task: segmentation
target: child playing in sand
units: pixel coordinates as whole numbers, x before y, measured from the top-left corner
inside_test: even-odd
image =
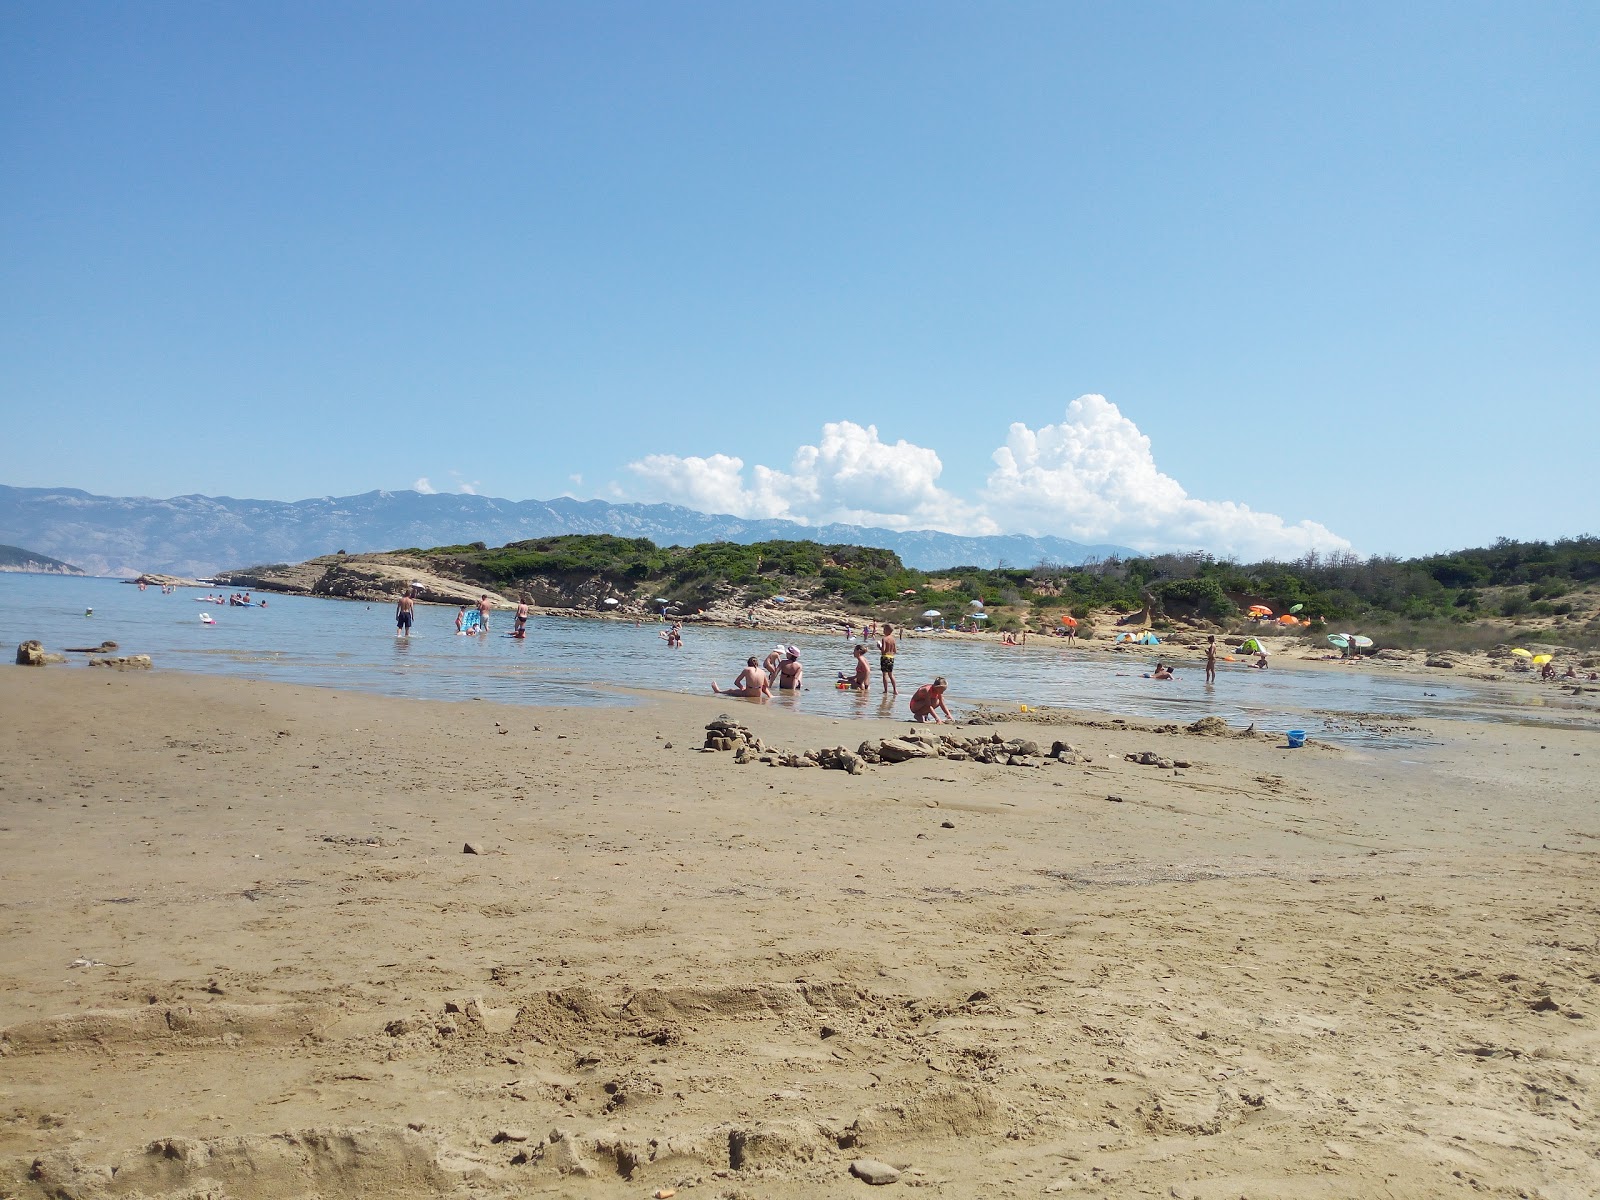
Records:
[[[842,681],[848,681],[850,689],[864,692],[870,689],[870,667],[866,658],[867,650],[865,643],[858,643],[854,646],[855,668],[853,673],[840,672],[837,677]]]
[[[911,698],[909,704],[914,720],[922,722],[942,723],[936,712],[942,712],[945,721],[952,720],[951,715],[943,699],[948,684],[944,677],[937,677],[932,683],[918,688]]]

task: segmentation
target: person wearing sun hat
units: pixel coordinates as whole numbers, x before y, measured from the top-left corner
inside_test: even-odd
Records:
[[[803,666],[800,660],[800,652],[797,646],[790,644],[783,648],[785,657],[778,667],[778,685],[780,690],[801,690],[803,675]]]

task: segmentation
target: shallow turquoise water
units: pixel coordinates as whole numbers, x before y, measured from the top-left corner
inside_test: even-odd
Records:
[[[800,646],[811,685],[798,696],[778,696],[772,703],[827,715],[857,717],[906,716],[905,695],[938,674],[949,677],[953,710],[977,701],[1077,707],[1137,717],[1189,722],[1208,713],[1274,730],[1299,728],[1345,740],[1366,738],[1317,712],[1453,716],[1480,694],[1462,687],[1355,672],[1260,670],[1225,663],[1214,688],[1205,687],[1200,669],[1183,669],[1172,682],[1158,683],[1140,677],[1155,660],[1092,655],[1072,648],[1012,651],[993,643],[916,636],[902,643],[897,672],[903,695],[896,705],[834,689],[833,674],[851,666],[845,639],[689,626],[682,650],[667,649],[658,625],[536,616],[524,641],[499,636],[511,629],[511,615],[496,613],[491,637],[459,637],[453,632],[454,609],[421,605],[411,639],[396,639],[391,605],[268,595],[268,608],[240,609],[195,603],[203,591],[181,590],[170,597],[112,580],[0,573],[0,646],[38,637],[51,650],[117,640],[123,653],[149,653],[160,668],[316,685],[408,697],[546,705],[635,703],[605,684],[706,694],[713,679],[727,687],[749,654],[764,655],[782,641]],[[215,617],[211,627],[198,620],[201,611]]]

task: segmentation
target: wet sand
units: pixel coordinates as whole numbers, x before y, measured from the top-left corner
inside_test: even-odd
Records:
[[[643,696],[633,709],[535,709],[401,700],[198,676],[5,668],[0,790],[0,1196],[616,1196],[811,1197],[853,1194],[850,1162],[872,1157],[934,1195],[1276,1197],[1523,1195],[1574,1200],[1600,1191],[1593,1118],[1600,1074],[1600,829],[1594,731],[1418,720],[1437,745],[1372,752],[1148,731],[1136,722],[1015,726],[1024,737],[1067,740],[1092,761],[1034,769],[931,760],[845,772],[767,767],[699,751],[704,723],[726,710],[784,749],[850,744],[902,730],[691,696]],[[1146,748],[1192,765],[1176,772],[1124,761]]]

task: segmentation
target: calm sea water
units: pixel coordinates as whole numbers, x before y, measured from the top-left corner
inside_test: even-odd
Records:
[[[525,640],[510,640],[511,616],[496,613],[489,638],[456,636],[453,609],[420,605],[412,638],[396,639],[391,605],[268,595],[268,608],[241,609],[197,603],[204,590],[183,589],[169,596],[112,580],[0,573],[0,646],[36,637],[52,650],[116,640],[124,653],[150,653],[158,667],[411,697],[547,705],[636,704],[605,684],[706,694],[713,679],[727,687],[746,659],[788,641],[800,646],[810,685],[798,696],[778,696],[772,704],[841,717],[906,716],[905,696],[940,673],[950,679],[953,710],[974,702],[1074,706],[1136,717],[1189,721],[1210,713],[1275,731],[1295,727],[1336,738],[1363,738],[1318,712],[1451,716],[1481,696],[1472,690],[1426,681],[1327,671],[1258,670],[1225,663],[1214,688],[1205,687],[1201,669],[1183,669],[1171,683],[1142,678],[1156,659],[1097,655],[1065,647],[1022,651],[952,638],[914,637],[902,643],[897,672],[903,695],[894,706],[833,688],[834,674],[852,664],[846,639],[690,626],[681,650],[667,649],[659,625],[536,616]],[[210,627],[199,620],[202,611],[216,620]]]

